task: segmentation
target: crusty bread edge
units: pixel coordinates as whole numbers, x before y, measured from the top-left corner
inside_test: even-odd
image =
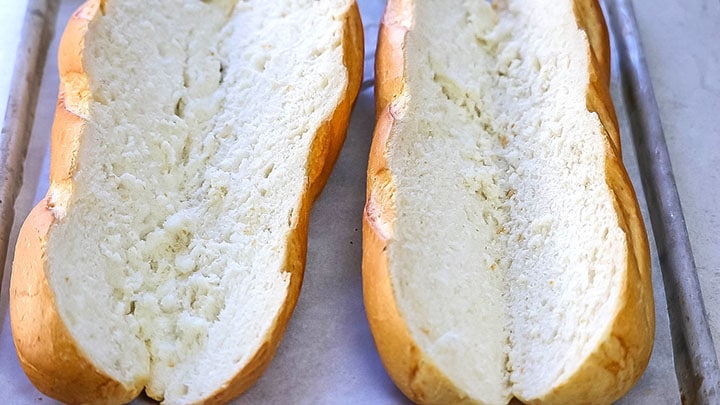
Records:
[[[55,296],[49,286],[46,271],[47,246],[49,231],[58,218],[54,211],[62,205],[72,186],[71,182],[75,169],[78,144],[86,121],[74,113],[78,106],[73,106],[66,96],[65,87],[61,84],[51,138],[51,187],[46,198],[34,207],[22,226],[16,247],[10,289],[10,318],[14,341],[20,363],[31,382],[43,393],[67,403],[125,403],[130,401],[142,391],[146,380],[140,378],[128,387],[112,378],[94,365],[72,337],[57,311]],[[83,76],[84,72],[80,58],[85,33],[100,4],[100,0],[89,0],[74,13],[68,23],[60,43],[58,61],[61,82],[68,77],[75,79]],[[75,82],[76,86],[82,86],[83,82]]]
[[[405,84],[404,47],[405,37],[413,22],[412,10],[414,6],[414,0],[388,0],[379,29],[375,61],[375,88],[376,114],[379,118],[393,98],[402,92]]]
[[[48,207],[46,198],[36,206],[24,224],[18,240],[10,290],[10,317],[15,346],[21,366],[30,380],[40,392],[66,403],[128,403],[141,392],[146,381],[141,378],[128,387],[109,376],[91,362],[71,335],[56,309],[55,297],[48,284],[45,265],[47,235],[55,220],[55,216]]]
[[[351,5],[342,17],[344,25],[342,43],[344,64],[347,70],[348,80],[343,97],[330,117],[318,130],[312,143],[306,168],[306,177],[308,181],[305,192],[302,197],[296,225],[288,238],[284,269],[291,275],[287,298],[277,314],[272,326],[263,340],[263,344],[246,366],[221,388],[208,397],[205,404],[218,404],[225,403],[250,388],[268,367],[280,343],[299,296],[303,278],[307,250],[308,228],[311,208],[327,181],[344,143],[352,109],[357,97],[362,82],[364,58],[364,46],[363,27],[357,3],[353,0]]]
[[[472,403],[467,394],[457,387],[445,374],[440,371],[414,340],[397,305],[388,268],[387,245],[392,236],[392,225],[395,219],[394,194],[395,190],[385,156],[388,138],[390,137],[395,118],[392,109],[394,105],[390,104],[379,116],[370,153],[367,182],[368,186],[367,201],[363,221],[363,289],[364,303],[368,320],[376,346],[386,370],[398,388],[415,403],[442,404]]]
[[[56,309],[56,300],[47,280],[47,243],[50,230],[57,219],[56,208],[60,212],[72,191],[72,180],[76,170],[79,143],[87,121],[75,113],[82,108],[68,103],[61,83],[51,140],[50,190],[46,196],[31,212],[20,231],[16,248],[11,283],[10,311],[13,336],[19,360],[27,376],[40,392],[67,403],[127,403],[140,394],[148,378],[140,378],[130,387],[125,386],[97,368],[73,339]],[[241,371],[205,399],[203,403],[224,403],[246,391],[262,374],[269,364],[278,346],[297,301],[302,282],[306,253],[310,208],[327,181],[344,141],[352,109],[361,85],[364,52],[363,28],[357,4],[354,0],[343,16],[343,61],[347,71],[348,81],[341,100],[329,119],[323,123],[314,137],[306,167],[306,187],[301,199],[295,228],[289,233],[284,268],[291,275],[288,295],[257,351]],[[73,14],[66,27],[59,49],[59,73],[62,80],[71,80],[77,93],[88,92],[82,61],[84,39],[89,23],[102,7],[103,0],[89,0]]]
[[[607,27],[598,1],[574,0],[574,9],[578,28],[584,31],[588,39],[589,74],[590,80],[587,92],[587,108],[598,115],[606,138],[605,147],[606,156],[605,165],[606,182],[613,197],[619,225],[626,237],[627,249],[627,269],[622,280],[619,305],[614,316],[614,321],[606,331],[601,344],[589,355],[588,360],[566,379],[560,381],[545,395],[539,398],[527,399],[527,403],[559,404],[570,403],[611,403],[619,399],[632,388],[642,375],[648,364],[654,340],[655,320],[649,246],[644,223],[633,187],[623,163],[618,125],[609,88],[610,64],[610,47]]]
[[[619,224],[627,239],[627,270],[622,282],[620,304],[603,341],[574,373],[556,384],[541,398],[520,398],[529,403],[609,403],[623,396],[637,381],[645,370],[650,357],[654,335],[654,310],[648,241],[636,196],[622,161],[618,124],[609,90],[610,70],[610,50],[607,28],[597,0],[575,0],[573,4],[578,27],[587,34],[590,68],[586,104],[588,110],[598,115],[606,138],[606,182],[614,197]],[[397,304],[391,281],[386,250],[394,226],[395,214],[393,178],[386,160],[388,141],[393,132],[394,115],[399,114],[392,102],[402,91],[405,84],[405,37],[412,24],[414,0],[389,0],[380,29],[376,61],[376,104],[378,117],[369,160],[367,178],[367,199],[363,225],[363,284],[366,312],[379,354],[391,378],[406,396],[417,403],[452,403],[470,401],[465,393],[437,368],[413,339]]]
[[[460,389],[443,373],[439,370],[413,339],[396,302],[388,268],[387,245],[392,236],[392,229],[395,219],[394,183],[386,158],[387,144],[392,132],[396,115],[401,113],[393,102],[395,97],[402,93],[405,83],[405,58],[404,51],[406,34],[412,28],[414,0],[388,0],[380,26],[376,54],[375,79],[375,93],[377,120],[370,152],[367,174],[367,199],[363,217],[363,289],[364,303],[368,320],[376,346],[386,370],[395,384],[408,398],[417,403],[472,403],[467,394]]]

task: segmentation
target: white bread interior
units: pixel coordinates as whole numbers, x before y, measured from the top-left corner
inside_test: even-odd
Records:
[[[522,399],[540,398],[574,374],[607,335],[619,306],[620,288],[628,262],[626,236],[618,224],[612,193],[605,181],[606,138],[598,116],[585,108],[590,69],[586,36],[577,26],[572,1],[546,2],[531,0],[508,0],[491,7],[486,1],[414,2],[413,27],[405,38],[406,61],[404,91],[394,102],[395,129],[388,141],[387,160],[396,188],[394,196],[396,217],[387,252],[391,281],[399,309],[414,340],[440,370],[475,402],[504,404],[514,395]]]
[[[68,94],[79,99],[75,113],[88,120],[82,136],[72,190],[56,190],[54,212],[59,219],[48,241],[48,276],[61,318],[86,355],[111,377],[121,382],[148,381],[147,393],[168,403],[193,403],[208,396],[241,369],[260,347],[286,297],[290,278],[284,267],[288,235],[295,228],[303,194],[307,188],[307,161],[314,135],[338,105],[349,83],[342,52],[342,17],[352,2],[346,0],[304,1],[183,0],[165,1],[105,1],[87,30],[82,61],[90,93]]]

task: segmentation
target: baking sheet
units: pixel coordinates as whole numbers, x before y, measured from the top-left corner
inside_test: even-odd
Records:
[[[605,4],[615,41],[615,48],[620,55],[619,63],[622,74],[624,97],[630,117],[633,138],[649,211],[668,302],[668,310],[676,374],[683,403],[720,403],[720,371],[703,298],[698,273],[671,163],[670,156],[650,75],[639,38],[639,30],[630,0],[616,0]]]
[[[297,307],[275,358],[262,378],[235,403],[242,404],[287,403],[312,404],[400,404],[409,403],[388,378],[376,353],[364,313],[361,284],[361,221],[365,195],[365,173],[374,123],[374,102],[370,87],[361,93],[356,104],[345,145],[327,185],[312,212],[305,279]],[[647,370],[640,381],[618,404],[678,404],[680,400],[674,370],[665,298],[654,242],[651,238],[656,311],[656,340],[652,357]],[[26,179],[16,206],[17,218],[11,241],[13,247],[19,225],[32,207],[46,192],[48,173],[47,148],[58,87],[56,56],[58,34],[51,49],[43,80],[31,147],[26,164]],[[11,339],[7,309],[7,293],[10,269],[7,265],[0,296],[0,404],[57,403],[34,390],[19,366]],[[612,92],[619,118],[624,147],[624,158],[638,195],[645,220],[649,224],[636,159],[629,136],[630,130],[619,85],[617,64],[614,62]],[[378,23],[385,2],[380,0],[358,0],[366,30],[366,79],[372,76],[372,56],[375,46]],[[82,2],[78,0],[66,0],[61,3],[57,32],[61,32],[69,16]],[[152,403],[146,399],[139,399],[134,403]]]

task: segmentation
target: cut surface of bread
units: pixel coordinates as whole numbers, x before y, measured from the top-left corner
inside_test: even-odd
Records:
[[[362,73],[362,29],[354,0],[273,2],[228,0],[110,1],[89,1],[68,25],[61,51],[61,96],[53,136],[53,162],[49,195],[34,211],[20,236],[13,277],[12,322],[19,356],[34,383],[44,392],[68,402],[119,402],[131,399],[144,385],[149,396],[170,403],[216,402],[238,394],[256,379],[270,360],[296,301],[302,277],[309,211],[312,201],[322,187],[340,149]],[[31,324],[53,312],[62,334],[103,383],[89,380],[81,371],[73,381],[63,381],[59,363],[69,353],[45,352],[32,344],[33,338],[54,340],[51,336],[34,337]],[[113,397],[103,392],[101,385],[126,387],[126,393]],[[46,289],[43,298],[33,293],[39,282]],[[56,356],[56,367],[42,362],[46,356]]]
[[[364,254],[364,288],[369,320],[383,361],[396,383],[412,400],[430,403],[471,402],[505,404],[514,396],[526,402],[567,403],[606,403],[618,398],[638,379],[649,359],[654,328],[647,242],[637,203],[609,131],[616,128],[589,107],[596,85],[608,101],[606,75],[596,69],[588,33],[579,29],[593,22],[584,22],[574,1],[546,2],[535,0],[509,0],[491,5],[485,1],[447,3],[390,0],[381,31],[377,65],[379,121],[369,163]],[[597,14],[602,19],[596,3],[587,1]]]

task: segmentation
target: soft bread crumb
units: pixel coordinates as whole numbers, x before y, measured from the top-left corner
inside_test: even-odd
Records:
[[[56,295],[60,314],[88,357],[119,382],[149,379],[148,394],[169,403],[191,403],[206,397],[235,375],[259,348],[286,297],[290,276],[284,270],[287,238],[297,221],[291,221],[307,188],[306,161],[315,132],[334,110],[347,86],[341,46],[342,21],[339,17],[349,6],[346,0],[273,2],[216,0],[134,1],[106,1],[86,34],[83,61],[91,92],[85,96],[88,122],[82,136],[73,193],[58,198],[59,223],[52,230],[48,248],[50,284]]]
[[[397,218],[388,247],[388,261],[398,305],[416,342],[448,378],[473,399],[485,403],[506,403],[512,395],[527,399],[538,397],[567,379],[607,334],[620,294],[618,286],[627,262],[625,235],[619,227],[612,196],[605,181],[605,142],[599,118],[585,108],[588,66],[586,35],[577,28],[571,2],[559,2],[550,8],[536,1],[514,0],[491,6],[485,2],[458,2],[451,7],[439,2],[414,2],[414,27],[406,37],[407,81],[403,95],[410,101],[396,117],[396,129],[390,138],[387,159],[397,188],[395,198]]]

